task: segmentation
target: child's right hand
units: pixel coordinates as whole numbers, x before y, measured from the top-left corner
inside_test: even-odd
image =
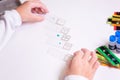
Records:
[[[92,80],[95,73],[99,65],[99,62],[97,61],[97,57],[94,52],[90,51],[87,49],[82,49],[76,52],[75,53],[73,58],[70,63],[67,71],[67,75],[74,75],[83,76],[89,79],[90,80]]]
[[[16,9],[20,15],[22,20],[22,22],[36,22],[44,20],[44,18],[43,14],[49,13],[48,12],[48,10],[45,5],[41,2],[37,0],[33,1],[27,1],[20,6]]]

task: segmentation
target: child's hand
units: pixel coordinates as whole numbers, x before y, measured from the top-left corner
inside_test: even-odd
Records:
[[[24,3],[16,9],[20,15],[22,19],[23,22],[35,22],[44,20],[44,16],[43,15],[47,13],[48,13],[48,11],[45,5],[39,1],[35,0],[36,1],[28,1]]]
[[[93,77],[95,72],[97,69],[99,65],[99,61],[98,63],[97,58],[94,52],[92,52],[86,49],[82,49],[76,52],[75,53],[73,58],[69,65],[67,72],[67,75],[78,75],[83,76],[89,79],[90,80],[92,80]]]

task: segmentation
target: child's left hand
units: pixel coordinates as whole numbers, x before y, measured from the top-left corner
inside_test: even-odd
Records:
[[[48,10],[45,5],[41,2],[37,0],[33,1],[27,1],[20,6],[16,9],[20,15],[22,19],[22,22],[36,22],[44,20],[44,18],[43,14],[49,13],[48,12]]]

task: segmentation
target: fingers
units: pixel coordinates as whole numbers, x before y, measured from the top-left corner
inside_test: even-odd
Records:
[[[38,1],[32,1],[31,4],[32,2],[31,7],[31,8],[36,9],[40,12],[44,13],[48,13],[49,12],[47,8],[42,2]]]
[[[39,14],[46,14],[39,8],[33,8],[32,11],[32,13]]]
[[[91,52],[91,60],[90,58],[89,63],[92,68],[92,73],[94,74],[98,68],[100,64],[97,60],[97,56],[96,56],[95,52]]]
[[[87,61],[89,60],[91,54],[89,50],[84,48],[82,48],[81,51],[83,51],[84,55],[83,54],[83,59]]]
[[[92,73],[95,73],[98,68],[100,65],[100,64],[97,60],[92,67]]]
[[[97,60],[93,66],[94,69],[95,67],[95,71],[100,65],[100,64]]]
[[[77,50],[74,54],[73,58],[72,58],[70,66],[73,64],[77,64],[80,63],[83,55],[83,53],[80,49],[78,52]]]
[[[97,57],[95,53],[93,52],[91,52],[91,57],[89,61],[90,65],[92,65],[97,61]]]
[[[100,65],[101,64],[97,61],[96,61],[93,66],[91,70],[92,70],[91,73],[92,74],[89,78],[89,80],[93,80],[94,74],[95,74],[97,70]]]
[[[75,57],[79,57],[82,58],[83,57],[83,53],[80,49],[78,52],[77,50],[74,54]]]
[[[83,48],[80,50],[75,52],[73,57],[72,61],[80,62],[82,58],[83,61],[87,61],[91,66],[95,66],[94,65],[97,61],[97,57],[95,53],[96,52],[90,51],[87,49]]]
[[[79,59],[83,58],[83,60],[87,60],[88,61],[91,55],[91,51],[87,50],[89,49],[83,48],[81,50],[77,51],[74,53],[74,57],[79,57]]]

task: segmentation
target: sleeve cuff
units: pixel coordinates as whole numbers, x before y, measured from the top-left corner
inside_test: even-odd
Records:
[[[22,22],[21,16],[19,14],[16,10],[11,10],[13,11],[7,11],[5,12],[6,16],[5,14],[6,18],[10,19],[11,23],[11,25],[13,29],[18,27],[21,26]]]
[[[89,80],[85,77],[76,75],[68,75],[70,76],[66,76],[64,80]]]

